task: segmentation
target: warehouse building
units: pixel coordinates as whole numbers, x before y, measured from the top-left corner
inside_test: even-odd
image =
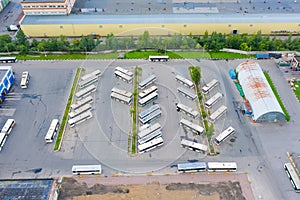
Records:
[[[61,15],[51,16],[38,16],[28,15],[23,18],[21,22],[21,28],[25,34],[31,37],[56,37],[63,35],[73,37],[79,37],[83,35],[90,35],[105,36],[112,33],[116,36],[137,36],[142,35],[144,31],[148,31],[150,35],[169,36],[175,34],[192,35],[204,35],[207,30],[210,34],[214,31],[226,34],[235,33],[244,33],[253,34],[260,30],[264,34],[271,34],[279,31],[286,30],[294,34],[299,33],[300,29],[300,14],[253,14],[249,15],[231,14],[164,14],[160,15],[156,14],[149,14],[139,15],[135,14],[129,15],[111,15],[71,14],[65,16]]]
[[[257,122],[270,122],[285,121],[286,119],[284,114],[271,88],[266,79],[260,66],[255,62],[244,62],[239,65],[236,69],[238,75],[238,79],[247,99],[248,99],[252,109],[252,119]]]
[[[11,87],[14,82],[14,76],[12,71],[12,67],[10,66],[0,66],[0,103],[4,102],[5,96],[9,91]]]

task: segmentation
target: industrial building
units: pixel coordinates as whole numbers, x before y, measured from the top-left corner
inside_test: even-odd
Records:
[[[77,14],[48,16],[41,16],[27,15],[20,21],[21,28],[27,36],[34,37],[56,37],[63,35],[73,37],[79,37],[83,35],[92,35],[105,36],[112,33],[116,36],[136,36],[141,35],[147,30],[151,35],[167,36],[179,33],[185,35],[191,34],[196,35],[204,35],[207,30],[210,34],[214,31],[226,34],[235,33],[245,33],[252,34],[260,31],[264,34],[274,34],[283,33],[287,34],[291,33],[296,34],[300,34],[300,14],[277,14],[253,14],[249,15],[233,14],[154,14],[110,15]]]
[[[245,94],[245,98],[247,98],[251,106],[252,110],[252,119],[257,122],[270,122],[285,121],[286,119],[284,114],[265,76],[260,66],[255,62],[244,62],[239,65],[236,69],[238,75],[238,79],[241,86]]]
[[[11,0],[0,0],[0,12],[7,6],[10,1]]]
[[[22,8],[25,15],[66,15],[70,14],[74,4],[76,0],[22,0],[21,3]]]
[[[0,103],[4,101],[5,97],[5,96],[9,91],[11,87],[14,82],[14,76],[12,71],[12,67],[10,66],[0,66]]]

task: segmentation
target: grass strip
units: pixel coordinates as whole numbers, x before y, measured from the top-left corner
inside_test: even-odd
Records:
[[[279,104],[285,115],[287,121],[290,121],[290,116],[285,107],[280,97],[278,92],[271,79],[270,75],[266,72],[264,72],[264,74],[274,94]]]
[[[67,121],[68,115],[73,98],[80,73],[82,69],[83,68],[77,68],[75,77],[73,83],[70,93],[67,103],[62,120],[59,131],[54,148],[54,151],[58,151],[60,149],[63,136],[65,128],[66,123]]]
[[[138,74],[139,68],[136,66],[134,70],[134,84],[133,101],[133,110],[132,108],[131,113],[133,117],[132,135],[131,144],[131,153],[134,154],[135,154],[137,150],[136,151],[137,143],[137,100],[138,90],[137,86],[138,82],[138,78],[139,72]]]

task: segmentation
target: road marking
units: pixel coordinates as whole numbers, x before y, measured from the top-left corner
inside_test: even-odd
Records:
[[[16,110],[15,108],[9,108],[11,109],[7,108],[0,108],[0,115],[3,116],[13,116]]]

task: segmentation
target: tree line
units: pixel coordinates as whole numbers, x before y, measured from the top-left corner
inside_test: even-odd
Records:
[[[250,35],[246,34],[225,34],[214,32],[210,34],[206,31],[203,36],[197,36],[176,34],[169,37],[151,37],[148,31],[145,31],[144,34],[137,37],[116,37],[112,34],[106,36],[105,40],[101,41],[99,37],[89,36],[83,36],[78,39],[70,39],[65,36],[61,36],[57,38],[50,38],[38,40],[34,38],[30,41],[20,29],[17,34],[15,39],[13,40],[8,34],[0,35],[0,52],[8,52],[18,51],[22,54],[29,54],[38,52],[49,51],[78,52],[84,52],[110,50],[116,51],[119,50],[144,49],[155,49],[159,50],[180,49],[198,49],[203,48],[207,51],[211,51],[216,52],[224,48],[229,48],[247,51],[283,51],[287,50],[294,51],[300,51],[300,38],[296,37],[294,38],[290,35],[281,39],[274,36],[266,35],[267,36],[262,35],[260,31],[255,34]]]

